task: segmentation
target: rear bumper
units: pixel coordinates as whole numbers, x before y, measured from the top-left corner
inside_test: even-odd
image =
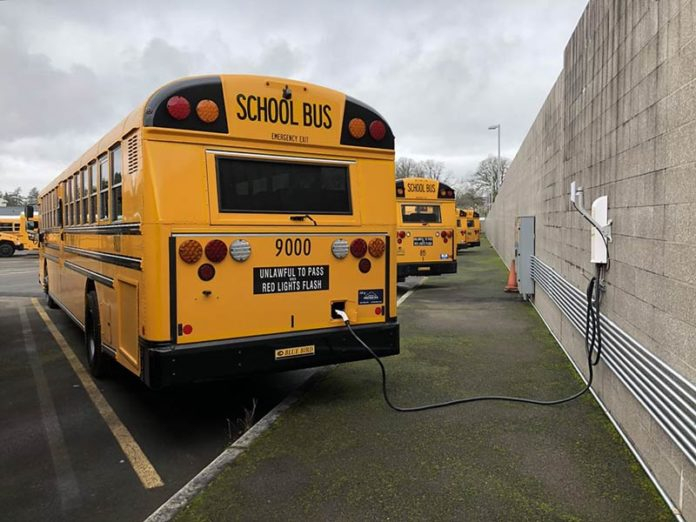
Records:
[[[142,365],[142,379],[152,389],[190,382],[222,379],[236,376],[298,369],[359,360],[371,357],[369,353],[357,343],[346,328],[339,327],[311,331],[181,345],[166,343],[155,343],[140,338]],[[395,322],[375,325],[353,326],[354,331],[380,356],[395,355],[399,353],[399,325]],[[276,349],[302,346],[315,345],[315,355],[275,360]]]
[[[397,264],[397,275],[399,279],[409,276],[415,276],[438,275],[456,273],[457,271],[457,261],[450,261],[446,262],[418,263],[401,263]]]

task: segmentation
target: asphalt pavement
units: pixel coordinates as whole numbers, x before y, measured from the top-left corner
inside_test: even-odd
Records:
[[[147,389],[134,375],[115,366],[107,378],[96,382],[96,387],[161,478],[164,485],[147,489],[139,479],[107,421],[96,407],[88,392],[38,312],[37,307],[45,312],[78,360],[78,364],[85,364],[82,332],[63,311],[45,309],[38,279],[38,256],[22,253],[9,258],[0,258],[0,464],[0,508],[3,520],[142,520],[185,484],[240,435],[250,422],[255,422],[305,380],[311,371],[292,372],[234,381],[192,385],[158,392]],[[248,420],[256,400],[253,421]]]

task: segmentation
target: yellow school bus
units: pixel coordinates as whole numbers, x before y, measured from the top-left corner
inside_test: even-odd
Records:
[[[437,275],[457,272],[455,229],[455,193],[452,188],[436,180],[424,178],[405,178],[396,180],[397,248],[397,273],[399,281],[403,281],[407,276],[426,275]]]
[[[457,249],[463,249],[467,248],[467,226],[466,211],[462,209],[457,208],[455,211],[456,220],[455,231],[455,236],[457,245]]]
[[[37,245],[34,239],[35,231],[38,231],[38,215],[34,216],[28,220],[23,213],[17,216],[0,216],[0,257],[10,257],[18,250],[37,250]]]
[[[336,311],[344,310],[358,334],[382,356],[399,353],[399,328],[396,316],[395,216],[393,210],[394,135],[386,121],[370,107],[340,92],[298,81],[258,76],[217,75],[181,79],[162,87],[81,156],[41,192],[43,228],[40,251],[40,276],[49,306],[60,306],[85,332],[85,344],[90,370],[98,377],[112,358],[153,387],[254,373],[296,369],[362,359],[370,355],[355,343]]]
[[[462,246],[465,248],[480,246],[480,218],[479,213],[472,209],[460,209],[459,212],[461,218],[466,224],[465,244]]]

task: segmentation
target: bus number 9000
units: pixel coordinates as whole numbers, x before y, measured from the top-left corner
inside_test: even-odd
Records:
[[[311,252],[311,242],[309,238],[302,239],[298,238],[288,238],[284,240],[280,238],[275,240],[276,257],[284,253],[288,256],[293,256],[291,255],[300,256],[302,255],[309,256]]]

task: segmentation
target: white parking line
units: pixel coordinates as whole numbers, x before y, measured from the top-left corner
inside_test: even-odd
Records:
[[[397,307],[403,303],[413,292],[427,280],[427,276],[425,277],[424,277],[410,289],[403,295],[397,300]]]

